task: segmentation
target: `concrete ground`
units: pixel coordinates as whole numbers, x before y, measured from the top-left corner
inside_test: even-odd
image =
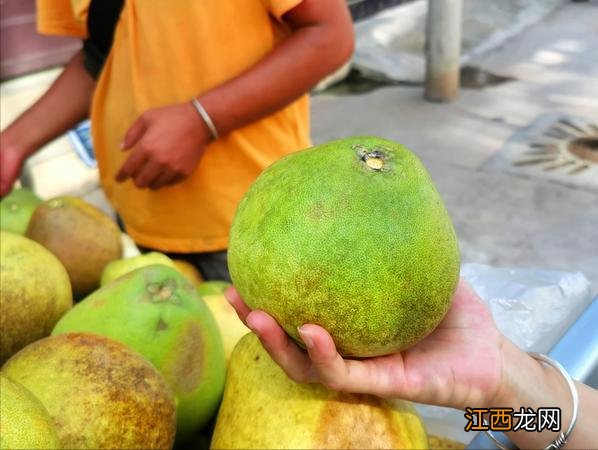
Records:
[[[385,87],[366,94],[343,96],[323,93],[314,97],[312,103],[312,134],[315,144],[350,135],[370,134],[396,140],[406,145],[419,155],[429,170],[453,219],[460,242],[464,262],[478,262],[511,267],[536,267],[584,273],[592,283],[594,292],[598,291],[598,194],[596,190],[569,186],[538,177],[529,177],[483,168],[484,163],[497,153],[514,133],[528,125],[541,114],[549,112],[562,113],[598,120],[598,15],[598,0],[585,3],[566,3],[541,22],[526,30],[498,49],[470,63],[495,73],[516,78],[510,82],[477,90],[463,90],[458,100],[449,104],[434,104],[422,100],[422,86],[401,86]],[[60,138],[30,161],[38,191],[44,198],[64,193],[86,196],[102,207],[108,208],[97,187],[97,171],[86,167],[75,155],[66,138]],[[1,125],[5,125],[37,97],[56,75],[55,70],[1,84]]]
[[[449,104],[436,104],[422,101],[422,86],[401,86],[385,87],[366,94],[345,96],[319,95],[312,100],[312,136],[316,143],[352,135],[371,134],[399,141],[418,154],[429,170],[454,222],[461,246],[463,261],[513,267],[536,267],[584,273],[592,284],[594,293],[598,288],[598,192],[590,189],[575,188],[537,177],[532,178],[482,169],[482,165],[505,145],[506,139],[544,113],[555,112],[584,117],[598,123],[598,1],[586,3],[566,3],[547,18],[507,42],[500,48],[470,63],[500,75],[514,77],[514,81],[478,90],[462,90],[458,100]]]

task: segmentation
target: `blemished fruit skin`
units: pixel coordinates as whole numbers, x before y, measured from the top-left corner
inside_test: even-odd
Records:
[[[176,422],[174,398],[164,380],[152,365],[140,355],[120,343],[96,335],[76,333],[50,337],[34,342],[13,356],[2,368],[2,373],[31,391],[43,404],[54,421],[60,441],[64,449],[125,449],[129,448],[158,449],[171,449],[174,441]]]
[[[2,231],[0,235],[0,364],[26,345],[50,334],[57,321],[72,305],[72,298],[70,282],[66,270],[55,256],[38,243],[20,235]]]
[[[224,387],[226,365],[222,341],[214,318],[189,281],[176,269],[162,265],[151,265],[134,270],[99,289],[73,307],[54,327],[53,335],[72,332],[86,332],[105,336],[127,345],[142,355],[153,364],[166,380],[177,400],[177,443],[183,442],[192,434],[203,427],[216,412]]]
[[[248,305],[271,314],[296,341],[301,343],[296,329],[307,322],[317,324],[329,330],[341,355],[363,357],[389,354],[412,346],[432,331],[447,312],[458,280],[460,259],[456,236],[450,218],[428,173],[417,157],[401,144],[375,137],[355,137],[332,142],[288,155],[267,168],[252,185],[238,206],[230,233],[228,263],[233,283]]]
[[[224,397],[219,412],[211,444],[211,449],[323,449],[327,448],[350,449],[378,448],[407,449],[428,449],[427,435],[422,421],[409,402],[397,401],[392,405],[384,400],[373,396],[342,393],[329,390],[318,384],[302,384],[292,381],[270,357],[254,334],[250,333],[242,338],[231,355]]]
[[[47,200],[36,208],[28,225],[26,236],[38,242],[51,251],[63,263],[70,277],[74,297],[79,299],[98,288],[103,271],[108,263],[121,257],[122,253],[121,233],[114,221],[99,209],[78,197],[63,196]]]
[[[43,404],[29,391],[19,384],[0,374],[0,450],[14,450],[18,449],[29,450],[38,449],[42,450],[55,449],[60,449],[61,445],[57,435],[53,421]]]
[[[0,229],[6,231],[22,235],[25,233],[30,219],[33,212],[38,205],[43,201],[30,190],[26,188],[18,188],[12,190],[10,194],[3,198],[0,202]]]
[[[114,280],[136,269],[147,266],[157,264],[162,264],[170,267],[177,268],[173,260],[164,254],[159,252],[149,252],[149,253],[122,259],[118,259],[111,262],[104,268],[100,283],[101,288]]]

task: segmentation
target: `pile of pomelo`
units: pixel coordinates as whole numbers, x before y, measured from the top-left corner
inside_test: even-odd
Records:
[[[289,380],[250,334],[223,296],[228,282],[204,281],[194,267],[156,252],[124,258],[122,234],[113,219],[80,198],[64,196],[43,201],[25,189],[17,189],[1,201],[0,365],[1,397],[0,448],[255,448],[426,448],[428,439],[419,417],[408,402],[386,402],[370,396],[339,394],[316,385],[301,385]],[[297,152],[272,165],[254,183],[239,206],[230,235],[229,266],[234,283],[248,305],[268,311],[299,344],[296,328],[304,323],[317,323],[329,329],[342,355],[366,357],[398,351],[416,343],[434,329],[447,311],[458,276],[459,256],[452,224],[428,175],[418,159],[401,145],[375,138],[353,138]]]

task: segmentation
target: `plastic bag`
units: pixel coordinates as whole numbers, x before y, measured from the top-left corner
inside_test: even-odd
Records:
[[[498,329],[523,350],[547,353],[574,322],[592,300],[590,283],[583,274],[549,270],[514,268],[500,268],[479,264],[464,264],[461,269],[461,276],[468,281],[489,306]],[[446,437],[467,444],[476,434],[463,431],[466,423],[463,411],[435,406],[416,404],[430,434]]]

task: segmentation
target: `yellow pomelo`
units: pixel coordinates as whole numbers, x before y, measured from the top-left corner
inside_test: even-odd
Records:
[[[233,352],[229,363],[224,397],[219,412],[211,444],[212,449],[323,449],[327,448],[350,449],[378,448],[399,449],[427,449],[427,436],[422,421],[410,403],[403,401],[394,401],[392,405],[385,400],[372,396],[341,393],[329,390],[318,384],[300,384],[292,381],[270,357],[254,334],[250,333],[241,339]]]
[[[28,344],[48,335],[58,320],[72,305],[72,295],[68,274],[58,259],[46,249],[37,243],[25,237],[11,233],[2,231],[0,235],[0,363]]]
[[[240,339],[251,330],[244,325],[237,315],[234,309],[225,298],[223,294],[215,294],[213,295],[204,295],[201,297],[210,310],[215,319],[219,329],[223,344],[225,357],[228,361],[233,350]]]
[[[179,259],[172,259],[177,269],[196,287],[197,287],[203,283],[203,277],[199,271],[194,265],[187,261]]]
[[[61,448],[53,421],[43,404],[26,388],[0,374],[0,449],[24,449],[28,450],[37,449],[57,449]]]
[[[176,421],[174,400],[171,392],[164,380],[151,364],[141,356],[124,345],[97,335],[73,333],[49,337],[31,344],[13,356],[2,368],[2,374],[18,382],[34,394],[45,407],[55,423],[57,433],[63,447],[67,449],[171,449],[174,441]]]
[[[357,137],[332,142],[288,155],[267,168],[253,184],[240,203],[231,228],[228,257],[229,270],[234,284],[249,306],[269,312],[292,337],[299,341],[297,328],[306,323],[315,323],[328,329],[342,355],[365,357],[392,353],[413,345],[432,331],[447,312],[458,280],[460,259],[456,236],[449,216],[427,171],[415,155],[398,143],[374,137]]]

